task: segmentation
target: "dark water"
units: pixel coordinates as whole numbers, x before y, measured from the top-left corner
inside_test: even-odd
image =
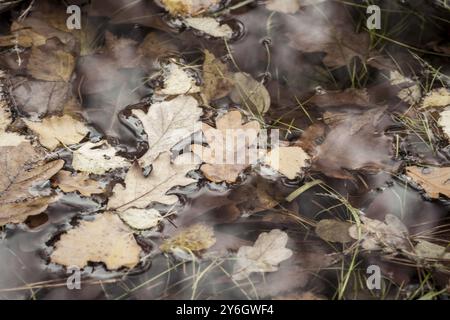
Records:
[[[107,271],[102,264],[93,264],[82,271],[82,290],[68,290],[66,286],[67,275],[65,268],[49,263],[49,254],[59,235],[82,219],[104,210],[105,198],[87,199],[74,194],[63,195],[42,214],[30,218],[23,224],[5,226],[0,233],[0,298],[6,299],[221,299],[271,298],[295,291],[300,292],[312,291],[327,298],[333,298],[340,279],[340,264],[334,265],[328,261],[339,257],[334,248],[317,238],[314,233],[291,219],[276,214],[276,210],[260,212],[249,217],[236,217],[235,205],[249,206],[251,201],[246,199],[246,188],[262,177],[244,175],[236,186],[213,185],[204,182],[182,189],[182,205],[175,215],[158,230],[137,237],[148,257],[134,270]],[[335,80],[331,82],[328,74],[317,71],[322,54],[303,54],[287,45],[284,35],[301,22],[267,11],[260,0],[251,5],[234,11],[225,20],[234,30],[234,38],[228,42],[238,67],[266,84],[272,99],[271,109],[266,118],[268,124],[284,115],[283,122],[292,124],[296,129],[285,131],[287,140],[297,138],[311,123],[310,118],[319,119],[322,111],[308,106],[309,118],[303,112],[287,113],[298,105],[297,101],[311,97],[320,88],[330,91],[349,87],[351,80],[345,68],[329,70]],[[147,108],[152,96],[152,84],[143,80],[157,71],[161,56],[149,57],[144,66],[116,70],[106,63],[101,53],[97,56],[79,59],[74,88],[81,88],[83,114],[92,127],[130,158],[137,157],[146,150],[145,134],[137,121],[130,116],[130,108]],[[429,230],[443,223],[441,219],[448,218],[449,204],[442,200],[429,201],[417,191],[389,173],[361,174],[362,180],[346,180],[329,178],[317,172],[309,172],[305,179],[320,178],[369,217],[381,219],[388,213],[401,217],[412,233]],[[104,45],[106,31],[141,42],[149,31],[166,37],[188,63],[199,64],[202,56],[201,49],[206,48],[219,57],[227,57],[228,51],[222,40],[212,39],[194,32],[177,28],[158,6],[141,4],[119,13],[117,9],[124,5],[126,1],[93,1],[94,5],[85,9],[98,26],[96,46]],[[275,228],[284,229],[291,236],[288,246],[295,251],[294,258],[281,266],[280,270],[255,281],[256,289],[248,284],[237,287],[225,274],[232,270],[231,254],[243,245],[251,245],[260,233]],[[226,253],[222,261],[208,260],[183,263],[173,257],[155,253],[161,231],[168,235],[199,220],[213,225],[218,239],[216,249]],[[281,202],[281,208],[310,219],[337,217],[348,218],[350,213],[334,199],[324,196],[324,190],[318,185],[303,193],[292,203]],[[393,141],[396,123],[389,115],[406,110],[405,106],[399,105],[394,92],[387,91],[378,70],[369,69],[363,81],[376,98],[387,101],[386,120],[383,126],[387,137]],[[363,256],[361,267],[378,262],[399,283],[406,283],[416,289],[418,281],[415,268],[394,264],[374,254]],[[400,139],[402,148],[397,160],[425,159],[430,151],[409,135]],[[411,28],[405,31],[401,38],[420,44],[428,42],[442,35],[441,27],[426,26],[419,40],[413,29],[417,22],[411,17]],[[297,188],[301,180],[287,183],[276,176],[269,186],[280,200]],[[444,152],[437,157],[431,152],[431,156],[438,164],[447,164],[450,157]],[[6,30],[13,12],[1,15],[1,28]],[[394,56],[401,56],[405,51],[387,44]],[[226,109],[231,106],[230,101],[218,101],[216,107]],[[360,12],[348,5],[349,12],[356,18]],[[400,59],[400,63],[413,65],[417,62]],[[201,271],[211,269],[199,278]],[[388,6],[399,8],[393,1]]]

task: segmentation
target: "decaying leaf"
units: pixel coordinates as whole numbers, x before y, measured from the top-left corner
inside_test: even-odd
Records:
[[[268,0],[266,3],[266,7],[268,10],[280,12],[288,14],[292,14],[297,12],[300,8],[301,7],[309,5],[315,5],[328,0]]]
[[[35,122],[25,119],[24,120],[28,127],[39,136],[39,142],[44,146],[50,150],[53,150],[61,144],[68,146],[79,142],[86,136],[89,131],[86,127],[85,124],[67,115],[59,117],[55,116],[43,119],[42,122]]]
[[[301,147],[278,147],[271,150],[263,159],[263,163],[269,166],[273,169],[279,172],[285,176],[289,179],[293,179],[302,172],[302,168],[305,168],[309,159],[308,155]]]
[[[395,70],[390,72],[390,80],[391,84],[402,88],[397,95],[400,99],[406,102],[411,105],[415,104],[419,102],[421,98],[421,89],[419,84],[411,79],[402,75],[402,74]]]
[[[191,94],[200,92],[200,88],[196,84],[196,80],[183,69],[182,67],[175,63],[171,63],[163,68],[164,88],[156,90],[156,93],[164,95],[176,95]]]
[[[88,197],[94,194],[102,194],[105,190],[101,186],[99,182],[89,178],[89,173],[79,173],[74,175],[70,171],[60,170],[54,178],[54,184],[58,186],[63,192],[71,192],[78,191],[82,195]]]
[[[5,46],[11,46],[16,45],[23,47],[30,47],[34,46],[36,47],[46,44],[47,37],[36,32],[32,29],[26,28],[19,23],[14,21],[11,26],[11,35],[4,36],[0,36],[0,47]]]
[[[149,149],[139,160],[139,164],[144,167],[150,165],[162,152],[170,151],[173,146],[199,129],[200,122],[198,120],[202,113],[202,109],[198,107],[198,103],[193,97],[187,96],[178,96],[172,100],[153,104],[146,113],[141,110],[133,110],[133,114],[141,121],[148,138]]]
[[[72,165],[74,169],[84,172],[96,174],[103,174],[110,170],[127,167],[131,164],[126,159],[116,155],[116,150],[105,141],[101,141],[97,143],[87,142],[78,149],[73,152],[73,156]]]
[[[184,21],[185,24],[190,27],[197,30],[214,37],[221,38],[227,38],[227,39],[231,38],[233,34],[233,30],[226,24],[220,24],[216,19],[209,17],[194,17],[192,18],[186,18]]]
[[[246,73],[241,72],[233,74],[233,81],[235,86],[230,95],[231,99],[236,103],[241,104],[244,109],[249,108],[251,112],[258,114],[263,114],[269,110],[271,102],[270,96],[267,90],[263,84],[257,81],[250,75]]]
[[[450,167],[424,167],[410,166],[406,168],[406,174],[410,177],[418,184],[423,188],[430,197],[435,199],[439,198],[439,195],[450,197]]]
[[[146,230],[157,226],[163,218],[159,212],[155,209],[144,209],[130,208],[124,211],[120,212],[119,211],[119,215],[124,222],[129,226],[134,229],[141,230]]]
[[[96,217],[94,221],[81,221],[79,225],[61,236],[60,240],[55,244],[55,249],[51,255],[51,262],[67,266],[76,266],[80,268],[87,266],[88,262],[101,262],[105,263],[106,267],[111,270],[123,267],[132,268],[139,263],[141,249],[134,238],[132,231],[122,222],[118,216],[112,213],[104,213]]]
[[[232,86],[232,82],[230,74],[226,64],[223,63],[210,52],[206,49],[204,52],[205,57],[203,65],[203,82],[204,84],[201,92],[207,104],[208,103],[213,100],[222,98],[226,96],[230,91]]]
[[[408,250],[410,246],[408,240],[408,229],[397,216],[388,213],[385,217],[385,222],[368,218],[364,216],[360,216],[361,222],[361,246],[367,250],[382,250],[388,252],[394,252],[398,250]],[[355,240],[359,240],[358,233],[358,229],[357,225],[353,225],[348,230],[350,236]]]
[[[176,186],[185,186],[197,181],[185,176],[190,171],[198,168],[199,160],[191,153],[185,153],[179,156],[171,164],[170,153],[166,152],[161,154],[153,163],[151,172],[148,177],[145,177],[140,167],[135,163],[128,172],[125,179],[125,187],[120,184],[116,184],[113,190],[113,196],[110,197],[108,204],[108,209],[113,209],[119,211],[123,211],[129,208],[144,208],[153,202],[157,202],[168,205],[174,205],[178,200],[177,195],[170,195],[166,194],[170,189]]]
[[[221,0],[161,0],[162,4],[171,15],[194,15],[200,12],[207,10],[211,7],[217,4]]]
[[[422,104],[422,108],[437,107],[444,107],[450,105],[450,90],[449,90],[445,88],[441,88],[433,90],[424,97]]]
[[[64,164],[64,160],[57,160],[46,163],[42,160],[44,155],[38,153],[28,142],[24,142],[17,146],[0,147],[0,226],[9,223],[22,223],[28,216],[38,214],[44,211],[48,206],[55,199],[50,192],[40,193],[34,190],[41,186],[61,169]]]
[[[288,240],[288,235],[284,232],[278,229],[274,229],[267,233],[265,232],[260,234],[253,246],[244,246],[240,248],[237,254],[237,260],[234,267],[233,275],[233,279],[239,281],[247,278],[251,273],[258,272],[273,272],[278,270],[278,264],[285,260],[289,259],[293,253],[290,249],[285,248]]]
[[[317,223],[315,231],[318,236],[322,239],[326,241],[333,242],[337,242],[344,243],[352,241],[348,231],[351,225],[351,224],[347,222],[330,219],[322,219]]]
[[[192,151],[200,157],[206,164],[201,165],[201,170],[208,179],[215,182],[220,182],[225,181],[229,183],[235,182],[241,172],[259,158],[257,154],[251,154],[255,149],[250,150],[250,146],[254,144],[260,131],[260,124],[256,121],[252,121],[242,125],[242,114],[238,111],[234,110],[220,117],[216,121],[216,129],[204,123],[202,129],[204,135],[210,147],[204,147],[200,145],[192,145]]]
[[[0,99],[0,147],[17,146],[22,143],[26,141],[24,137],[16,133],[6,131],[8,127],[12,121],[11,117],[11,113],[7,105],[6,101]]]
[[[446,247],[442,246],[429,242],[425,240],[419,240],[417,244],[416,244],[414,248],[414,252],[419,258],[420,259],[427,259],[446,260],[450,260],[450,252],[445,252],[447,251]]]
[[[29,74],[38,80],[51,81],[61,81],[68,82],[72,75],[75,65],[75,58],[69,53],[59,50],[47,50],[36,47],[32,47],[31,54],[27,67]]]
[[[348,65],[354,57],[358,57],[364,61],[369,55],[369,47],[370,41],[368,33],[364,32],[356,33],[354,28],[345,11],[337,5],[333,7],[330,6],[329,12],[323,12],[320,7],[312,6],[308,6],[299,13],[293,16],[287,16],[287,22],[290,27],[288,34],[290,41],[289,45],[294,48],[303,52],[308,52],[312,53],[319,52],[325,52],[326,54],[323,60],[324,64],[330,67],[338,67]]]
[[[441,127],[448,140],[450,140],[450,108],[448,108],[440,113],[440,117],[438,121],[439,126]]]
[[[205,250],[211,247],[216,243],[216,239],[213,228],[204,224],[195,224],[195,225],[188,227],[164,242],[160,247],[161,250],[165,252],[170,252],[176,249],[180,249],[186,251],[198,252],[199,251]]]

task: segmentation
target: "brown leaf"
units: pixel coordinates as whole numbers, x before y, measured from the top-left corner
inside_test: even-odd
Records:
[[[350,223],[336,220],[332,219],[322,219],[317,223],[315,231],[320,238],[326,241],[333,242],[337,242],[344,243],[352,241],[352,239],[349,234],[348,230],[351,225]]]
[[[45,210],[50,202],[55,199],[48,194],[42,195],[33,191],[33,186],[38,186],[53,176],[64,166],[64,160],[56,160],[45,164],[42,160],[42,155],[37,152],[28,142],[24,142],[16,147],[0,147],[0,226],[9,223],[18,223],[22,222],[30,215],[38,214]]]
[[[204,53],[205,57],[203,65],[203,84],[202,93],[207,104],[208,103],[213,100],[219,99],[224,97],[230,92],[232,85],[231,76],[228,69],[226,64],[223,63],[210,52],[205,49]]]
[[[31,50],[31,55],[29,59],[27,68],[30,75],[38,80],[53,81],[53,82],[60,81],[68,82],[71,78],[75,65],[75,59],[71,54],[60,50],[45,50],[45,48],[33,47]]]
[[[219,0],[191,0],[187,1],[183,0],[161,0],[162,4],[165,8],[171,15],[180,15],[185,16],[190,15],[194,15],[209,9],[211,7],[219,3]]]
[[[233,75],[233,82],[235,86],[231,92],[230,97],[233,101],[233,102],[241,104],[244,109],[248,109],[255,114],[258,115],[266,113],[270,107],[271,101],[270,96],[267,90],[263,84],[257,81],[250,75],[246,73],[240,72]]]
[[[430,197],[436,199],[441,195],[443,195],[450,198],[450,167],[424,167],[410,166],[406,168],[406,174],[410,177],[423,188]]]
[[[164,242],[160,247],[162,251],[169,252],[177,248],[187,251],[191,251],[195,252],[198,251],[205,250],[213,246],[216,242],[213,228],[209,226],[202,224],[196,224],[181,231],[177,234]]]
[[[141,249],[134,238],[132,231],[126,226],[116,214],[112,213],[106,213],[96,216],[94,221],[81,221],[79,225],[61,236],[60,240],[55,244],[55,249],[51,255],[52,262],[66,266],[75,266],[82,268],[90,262],[104,262],[107,268],[111,270],[123,267],[132,268],[139,263]]]
[[[71,192],[78,191],[84,196],[90,196],[93,194],[100,194],[105,191],[100,185],[98,181],[93,180],[89,178],[89,174],[85,173],[79,173],[74,175],[69,171],[61,170],[54,178],[54,184],[58,186],[62,191],[67,192]]]

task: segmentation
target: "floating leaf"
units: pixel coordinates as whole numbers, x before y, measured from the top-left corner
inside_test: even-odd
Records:
[[[263,163],[269,166],[273,169],[279,172],[285,176],[289,179],[294,179],[298,174],[302,172],[302,168],[306,167],[309,157],[307,153],[303,151],[303,149],[299,147],[295,147],[278,147],[271,150],[263,159]]]
[[[290,249],[285,248],[288,240],[288,235],[284,232],[278,229],[270,230],[270,233],[261,233],[253,246],[244,246],[240,248],[237,254],[237,260],[234,267],[233,278],[235,280],[242,280],[247,278],[251,273],[258,272],[273,272],[278,270],[278,264],[285,260],[289,259],[293,253]]]
[[[317,223],[315,231],[320,238],[326,241],[333,242],[337,242],[344,243],[352,241],[348,231],[351,225],[350,223],[336,220],[332,219],[322,219]]]
[[[231,38],[233,34],[233,30],[226,24],[220,24],[216,19],[209,17],[196,17],[192,18],[187,18],[183,21],[187,26],[200,31],[211,36],[219,38]]]
[[[97,143],[88,142],[73,152],[73,156],[72,165],[74,169],[84,172],[96,174],[103,174],[110,170],[127,167],[131,164],[120,156],[116,156],[116,150],[105,141],[101,141]]]
[[[410,166],[406,168],[406,174],[410,177],[423,188],[430,197],[435,199],[439,198],[440,194],[445,196],[450,197],[450,167],[424,167]]]
[[[54,178],[54,184],[58,186],[63,192],[71,192],[78,191],[82,195],[88,197],[94,194],[100,194],[106,191],[101,187],[99,182],[89,178],[89,174],[85,173],[72,174],[70,171],[61,170]]]
[[[441,88],[433,90],[424,97],[422,104],[422,108],[437,107],[444,107],[450,105],[450,90],[449,90],[445,88]]]
[[[149,149],[139,160],[139,164],[144,167],[150,165],[162,152],[170,151],[173,146],[183,139],[188,137],[193,133],[198,130],[200,123],[198,120],[202,113],[202,109],[198,107],[198,102],[193,98],[189,96],[178,96],[172,100],[153,104],[146,113],[141,110],[133,110],[133,114],[141,121],[148,138]]]
[[[195,252],[208,249],[216,243],[216,239],[215,237],[213,228],[209,226],[202,224],[196,224],[183,230],[174,236],[164,242],[160,247],[162,251],[166,252],[170,252],[176,249],[180,249],[186,251],[190,251]]]
[[[151,172],[148,177],[145,177],[140,167],[136,164],[131,167],[125,178],[125,187],[120,184],[116,184],[113,190],[113,196],[109,197],[108,208],[120,211],[133,207],[138,208],[144,208],[153,202],[158,202],[163,204],[172,205],[178,201],[177,195],[171,195],[165,194],[171,189],[176,186],[185,186],[197,181],[185,176],[190,171],[198,168],[198,159],[191,153],[186,153],[179,156],[171,163],[169,152],[160,155],[153,163]]]
[[[247,73],[240,72],[234,74],[233,79],[235,87],[232,91],[230,96],[233,101],[242,105],[243,108],[249,108],[251,112],[258,114],[263,114],[267,112],[270,107],[271,102],[269,93],[262,83],[257,81]]]
[[[225,97],[230,91],[232,87],[232,82],[230,78],[230,74],[226,65],[223,63],[210,52],[206,49],[204,52],[205,57],[203,65],[203,84],[202,93],[206,102],[208,103],[213,100],[219,99]]]
[[[152,228],[157,226],[161,222],[163,218],[159,212],[155,209],[144,209],[131,208],[119,213],[119,215],[125,223],[134,229],[140,230],[144,230]]]
[[[33,192],[33,187],[42,185],[60,170],[64,164],[64,160],[57,160],[46,163],[43,160],[43,155],[39,154],[28,142],[24,142],[17,146],[0,147],[0,226],[9,223],[21,223],[29,216],[38,214],[46,210],[49,204],[56,199],[50,193],[42,194]]]
[[[238,111],[231,111],[216,120],[216,129],[203,123],[202,131],[210,147],[205,147],[198,145],[192,145],[192,151],[200,157],[207,164],[201,165],[201,170],[210,181],[219,182],[225,181],[229,183],[235,182],[242,171],[252,164],[252,160],[256,161],[258,154],[254,155],[255,160],[250,157],[251,153],[250,146],[254,144],[260,131],[260,124],[256,121],[252,121],[242,125],[242,114]],[[234,143],[234,145],[227,144],[227,140]],[[235,143],[244,141],[244,144]]]
[[[46,118],[41,122],[35,122],[25,119],[24,120],[28,127],[36,133],[38,134],[40,144],[51,150],[53,150],[61,144],[65,145],[69,145],[78,143],[86,136],[89,131],[83,123],[67,115],[61,117],[55,116]]]
[[[196,80],[189,74],[179,65],[174,63],[170,63],[165,67],[163,68],[164,88],[156,90],[156,93],[164,95],[176,95],[191,94],[200,92],[200,88],[196,84]]]
[[[118,216],[112,213],[105,213],[96,217],[94,221],[81,221],[79,225],[62,235],[60,239],[55,245],[55,249],[51,255],[51,262],[67,266],[75,266],[82,268],[88,265],[88,262],[101,262],[105,263],[106,267],[111,270],[123,267],[132,268],[138,264],[141,251],[141,249],[134,238],[132,231],[122,222]]]
[[[202,12],[213,6],[217,4],[221,0],[161,0],[162,4],[171,15],[194,15],[197,13]]]

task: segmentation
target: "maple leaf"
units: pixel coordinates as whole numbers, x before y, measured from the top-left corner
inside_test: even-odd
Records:
[[[162,152],[170,151],[173,146],[196,131],[200,124],[198,120],[202,113],[202,109],[198,107],[198,102],[193,98],[189,96],[178,96],[172,100],[153,104],[146,113],[141,110],[133,110],[133,114],[141,121],[148,138],[149,149],[139,160],[139,164],[143,167],[150,165]]]
[[[244,246],[240,248],[237,254],[237,260],[234,267],[233,278],[235,280],[242,280],[247,278],[251,273],[258,272],[273,272],[278,270],[278,264],[285,260],[289,259],[293,253],[290,249],[285,248],[288,240],[288,235],[284,232],[278,229],[274,229],[267,233],[265,232],[260,234],[253,246]]]
[[[107,268],[111,270],[119,268],[123,266],[131,268],[138,264],[141,249],[134,238],[132,231],[126,226],[116,214],[112,213],[105,213],[96,217],[94,221],[81,221],[79,225],[61,236],[60,240],[55,244],[55,249],[51,255],[52,262],[66,266],[76,266],[81,269],[90,262],[104,262]]]
[[[54,175],[64,166],[64,160],[57,160],[46,163],[42,161],[43,155],[39,153],[27,142],[23,142],[18,147],[0,147],[0,226],[9,223],[19,223],[24,221],[28,216],[38,214],[46,210],[49,204],[55,199],[51,194],[45,195],[35,194],[32,187],[40,185],[49,179]]]
[[[166,152],[161,154],[153,163],[151,172],[148,177],[145,177],[140,167],[136,164],[131,167],[125,178],[125,187],[120,184],[116,184],[113,190],[113,196],[110,197],[108,204],[108,209],[123,211],[131,207],[140,208],[145,208],[152,202],[157,202],[168,205],[174,205],[178,200],[177,195],[171,195],[165,194],[171,189],[176,186],[185,186],[197,181],[185,176],[190,171],[198,168],[198,160],[193,153],[186,153],[179,156],[171,163],[170,158],[170,153]]]
[[[208,179],[215,182],[220,182],[225,181],[229,183],[235,182],[241,172],[253,163],[250,154],[250,148],[255,142],[260,131],[260,124],[256,121],[251,121],[242,125],[242,116],[240,112],[235,110],[227,113],[216,120],[216,129],[204,123],[202,129],[204,135],[210,147],[205,147],[198,145],[192,145],[192,151],[200,157],[206,164],[201,165],[201,170]]]

